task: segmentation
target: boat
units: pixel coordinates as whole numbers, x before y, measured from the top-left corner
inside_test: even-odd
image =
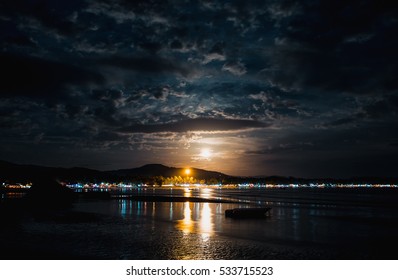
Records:
[[[269,207],[265,207],[261,208],[239,208],[229,209],[225,210],[225,217],[230,218],[264,218],[268,215],[267,214],[271,208]]]

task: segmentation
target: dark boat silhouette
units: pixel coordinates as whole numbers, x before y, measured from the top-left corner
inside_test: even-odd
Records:
[[[245,218],[264,218],[268,215],[267,214],[271,208],[269,207],[265,207],[261,208],[237,208],[225,210],[225,217],[230,218],[236,218],[240,219]]]

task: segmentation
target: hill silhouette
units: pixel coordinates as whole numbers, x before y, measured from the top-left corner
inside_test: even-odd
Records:
[[[101,171],[85,168],[78,167],[68,168],[50,167],[31,165],[24,165],[16,164],[4,161],[0,161],[0,182],[16,182],[20,183],[27,182],[41,178],[49,178],[55,180],[74,182],[80,181],[86,182],[114,181],[143,179],[158,176],[169,177],[180,176],[184,177],[187,176],[184,168],[169,167],[161,164],[148,164],[140,167],[128,169],[123,169],[108,171]],[[191,172],[189,175],[198,179],[203,179],[207,180],[213,178],[219,180],[221,180],[232,177],[222,173],[218,172],[194,168],[190,168]]]
[[[183,176],[187,176],[185,172],[185,168],[170,167],[160,164],[149,164],[136,168],[115,170],[106,172],[117,177],[141,176],[142,177],[162,176],[164,177]],[[194,168],[190,168],[191,172],[188,176],[192,176],[198,179],[205,179],[205,180],[213,178],[219,179],[223,179],[231,177],[225,174],[219,172],[213,171],[209,171],[201,169]]]
[[[105,171],[101,171],[79,167],[67,168],[39,166],[35,165],[22,165],[0,160],[0,183],[6,182],[19,183],[30,182],[38,178],[47,178],[60,181],[69,182],[91,182],[93,183],[105,181],[109,182],[128,181],[136,182],[143,181],[156,176],[170,177],[179,176],[184,177],[188,176],[200,180],[205,180],[214,179],[218,182],[230,183],[234,184],[239,183],[267,183],[290,184],[327,183],[342,183],[395,184],[398,182],[398,178],[364,177],[356,177],[343,179],[335,178],[301,178],[277,176],[247,177],[231,176],[215,171],[211,171],[195,168],[190,168],[191,172],[189,175],[185,174],[185,168],[170,167],[160,164],[149,164],[134,168]]]
[[[23,183],[28,181],[37,180],[37,178],[48,178],[62,180],[68,180],[72,181],[81,180],[87,181],[94,180],[100,180],[108,178],[108,175],[100,171],[84,168],[77,167],[69,168],[48,167],[44,166],[30,165],[24,165],[12,163],[4,161],[0,161],[0,182],[5,182],[7,181]]]

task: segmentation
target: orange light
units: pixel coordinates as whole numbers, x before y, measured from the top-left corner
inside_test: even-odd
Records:
[[[188,175],[192,172],[191,171],[188,167],[186,170],[185,168],[185,174]]]

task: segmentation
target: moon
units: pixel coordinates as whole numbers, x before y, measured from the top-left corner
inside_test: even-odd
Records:
[[[210,159],[212,156],[212,150],[211,150],[208,148],[202,148],[200,154],[199,153],[200,157],[201,157],[205,159]]]

